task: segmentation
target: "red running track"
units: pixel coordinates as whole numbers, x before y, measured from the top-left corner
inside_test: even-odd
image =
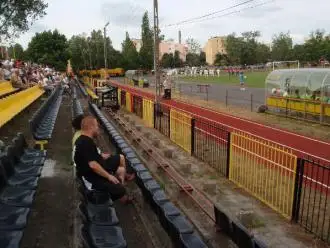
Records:
[[[297,155],[304,156],[308,155],[318,159],[321,159],[330,162],[330,143],[318,140],[312,138],[269,126],[242,118],[226,114],[209,109],[199,106],[172,99],[173,100],[164,100],[163,103],[172,107],[183,110],[190,113],[194,116],[197,116],[217,122],[225,126],[230,130],[238,130],[251,133],[255,135],[278,143],[293,149]],[[142,90],[113,81],[111,83],[120,87],[134,94],[141,95],[147,98],[154,99],[154,94],[146,92]]]

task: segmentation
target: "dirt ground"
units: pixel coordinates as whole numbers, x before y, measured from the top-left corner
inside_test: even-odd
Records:
[[[216,173],[214,169],[191,156],[173,143],[167,138],[154,129],[144,127],[142,120],[133,114],[124,111],[130,122],[130,126],[134,129],[137,125],[141,130],[141,135],[145,135],[149,133],[147,137],[151,144],[156,140],[160,140],[160,146],[154,149],[163,154],[168,150],[173,151],[173,157],[168,161],[188,182],[198,189],[202,191],[217,205],[221,206],[234,219],[239,221],[249,229],[255,236],[263,241],[270,247],[327,247],[324,243],[314,239],[313,235],[308,234],[298,225],[292,223],[256,199],[227,179]],[[195,223],[205,235],[214,240],[214,230],[205,228],[207,222],[205,218],[201,221],[197,209],[193,207],[189,200],[186,204],[181,202],[184,197],[174,192],[171,193],[171,186],[172,182],[165,177],[157,170],[152,170],[152,172],[159,176],[156,178],[163,183],[166,190],[179,206],[183,208],[185,213],[198,223]],[[233,247],[230,242],[222,241],[222,247]],[[152,161],[148,160],[147,166],[152,168]]]

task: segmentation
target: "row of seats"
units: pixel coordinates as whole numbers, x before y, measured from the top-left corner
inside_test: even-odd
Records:
[[[108,134],[109,138],[116,147],[118,151],[125,155],[126,158],[131,169],[135,171],[136,175],[136,182],[140,189],[145,199],[150,205],[158,217],[160,222],[164,229],[169,235],[173,241],[174,247],[195,248],[203,248],[207,246],[195,231],[192,225],[184,216],[181,212],[169,199],[161,188],[161,187],[142,163],[133,150],[125,141],[121,135],[117,132],[115,127],[110,123],[95,104],[89,104],[92,110],[99,120],[101,124]]]
[[[119,221],[109,193],[92,190],[90,184],[82,178],[77,177],[76,180],[78,185],[79,199],[78,211],[82,221],[82,225],[80,229],[80,239],[84,248],[127,248],[127,243],[123,235],[122,229],[119,225]]]
[[[73,89],[72,100],[72,114],[73,119],[80,115],[83,115],[83,109],[79,100],[77,97],[76,87],[75,86],[71,89]]]
[[[51,94],[38,110],[34,114],[29,122],[31,131],[35,140],[39,141],[50,140],[52,136],[52,134],[61,103],[62,99],[63,88],[61,86],[57,86]]]
[[[0,127],[1,127],[7,123],[26,108],[40,97],[44,92],[45,91],[38,86],[34,86],[25,90],[23,90],[17,93],[9,95],[5,97],[0,99]]]
[[[86,90],[82,84],[82,82],[81,81],[77,81],[77,83],[81,91],[84,96],[84,97],[88,97],[88,95],[86,91]]]
[[[19,248],[23,235],[24,228],[26,227],[31,208],[35,195],[38,182],[46,157],[46,151],[42,151],[28,148],[26,141],[22,133],[19,133],[5,149],[3,153],[0,154],[0,248]]]
[[[19,91],[19,89],[13,87],[11,83],[12,82],[6,81],[0,81],[0,98],[4,97],[15,92]]]
[[[216,220],[216,224],[220,231],[226,235],[240,248],[265,248],[268,246],[261,241],[257,239],[240,223],[234,220],[230,219],[230,218],[221,207],[217,206],[214,206],[214,211]]]

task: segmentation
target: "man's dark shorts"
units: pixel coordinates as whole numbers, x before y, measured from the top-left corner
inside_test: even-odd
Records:
[[[112,183],[106,179],[105,178],[101,178],[95,182],[92,183],[94,189],[102,191],[106,191],[110,193],[112,200],[114,201],[121,198],[125,195],[126,195],[126,190],[122,184],[116,184]],[[104,167],[105,170],[109,173],[113,175],[115,175],[115,174],[117,170],[120,165],[120,155],[114,155],[105,160]]]

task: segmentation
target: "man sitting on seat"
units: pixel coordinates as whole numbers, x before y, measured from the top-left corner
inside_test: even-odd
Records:
[[[77,168],[78,176],[81,176],[92,184],[93,189],[109,192],[113,201],[114,200],[120,199],[121,202],[126,203],[132,202],[132,198],[128,196],[124,187],[125,179],[129,181],[134,179],[134,174],[130,175],[126,173],[126,167],[124,155],[118,155],[110,156],[109,154],[99,153],[96,145],[93,139],[99,135],[99,128],[97,120],[91,116],[87,116],[82,120],[81,127],[81,136],[75,141],[74,156],[74,161]]]

